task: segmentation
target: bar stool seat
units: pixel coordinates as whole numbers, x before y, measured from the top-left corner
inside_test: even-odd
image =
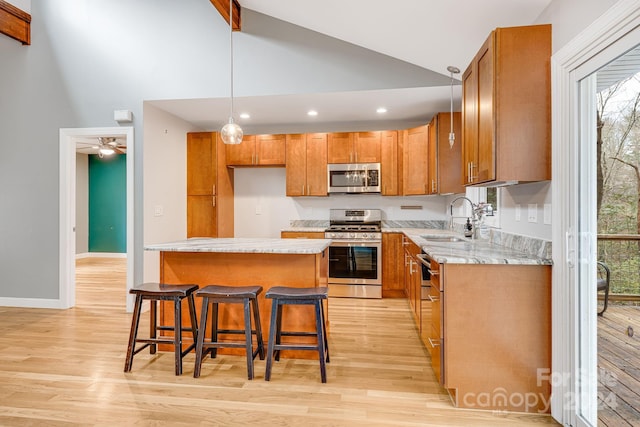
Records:
[[[323,306],[323,300],[328,299],[328,287],[299,288],[282,286],[271,287],[264,296],[272,300],[272,306],[267,354],[265,381],[270,380],[273,359],[279,361],[280,350],[310,350],[318,352],[322,384],[326,382],[326,363],[330,362]],[[303,331],[282,331],[282,309],[283,305],[315,305],[316,332]],[[281,336],[316,336],[317,340],[315,344],[281,343]]]
[[[209,285],[198,290],[196,296],[202,299],[201,320],[196,350],[196,359],[194,371],[195,379],[200,376],[203,357],[210,353],[213,359],[217,356],[217,348],[245,348],[246,352],[248,380],[254,379],[254,360],[257,354],[262,361],[265,355],[257,297],[264,289],[260,286],[231,286]],[[218,324],[218,307],[219,303],[242,303],[244,308],[244,329],[219,329]],[[244,334],[245,338],[244,342],[236,341],[219,341],[218,334]],[[212,306],[211,319],[211,341],[205,341],[206,328],[210,305]],[[257,346],[253,351],[253,335],[256,336]],[[252,329],[251,316],[253,311],[254,330]]]
[[[182,360],[186,354],[195,348],[197,339],[197,321],[193,293],[198,289],[198,285],[192,284],[175,284],[153,283],[142,284],[130,289],[130,293],[135,295],[134,309],[124,371],[130,373],[134,355],[150,346],[150,354],[156,354],[157,344],[170,344],[174,346],[175,360],[175,375],[182,375]],[[157,324],[157,301],[174,301],[174,325],[170,326]],[[142,308],[143,300],[150,300],[150,333],[149,338],[137,338],[138,330]],[[193,343],[182,351],[183,340],[182,311],[182,302],[186,298],[188,303],[191,326],[187,331],[193,335]],[[173,337],[157,336],[157,331],[174,331]],[[144,344],[136,349],[136,343]]]

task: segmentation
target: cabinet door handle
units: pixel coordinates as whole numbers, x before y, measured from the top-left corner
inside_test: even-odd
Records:
[[[440,301],[440,299],[438,298],[434,298],[433,296],[429,295],[428,298],[430,301],[430,302],[434,303]]]
[[[431,188],[432,193],[435,193],[436,191],[436,187],[435,180],[432,180],[432,190]]]
[[[310,195],[310,185],[307,185],[307,195]]]
[[[430,338],[428,338],[429,344],[434,348],[441,345],[440,340],[434,340]]]
[[[212,195],[212,206],[215,207],[216,205],[216,196],[214,195]]]
[[[428,272],[429,272],[431,276],[439,276],[439,271],[435,270],[436,271],[429,269],[428,268]]]
[[[305,195],[305,185],[302,185],[302,189],[301,194],[304,195]]]

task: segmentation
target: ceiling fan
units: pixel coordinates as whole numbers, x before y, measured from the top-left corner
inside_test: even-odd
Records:
[[[78,141],[78,144],[87,145],[89,150],[97,150],[97,155],[101,158],[112,155],[115,153],[120,154],[126,154],[126,145],[120,143],[116,137],[97,137],[97,145],[94,141],[82,142]],[[92,151],[87,151],[88,153],[92,153]]]

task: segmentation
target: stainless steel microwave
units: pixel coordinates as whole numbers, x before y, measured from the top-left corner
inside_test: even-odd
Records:
[[[360,163],[356,164],[328,164],[328,189],[329,193],[380,193],[380,163]]]

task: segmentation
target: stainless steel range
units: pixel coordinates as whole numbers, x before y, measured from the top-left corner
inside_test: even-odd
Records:
[[[382,298],[381,254],[381,211],[377,209],[330,209],[330,226],[325,231],[325,237],[333,240],[329,248],[329,295],[337,297]]]

